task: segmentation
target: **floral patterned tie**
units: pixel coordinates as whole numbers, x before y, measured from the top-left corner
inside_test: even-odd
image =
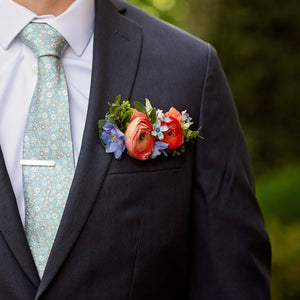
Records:
[[[25,233],[39,274],[42,279],[44,271],[62,216],[74,174],[74,165],[73,148],[70,125],[70,119],[67,84],[60,57],[67,43],[65,39],[52,27],[44,23],[30,23],[20,32],[19,37],[23,43],[32,49],[38,59],[38,78],[34,93],[32,98],[25,128],[23,144],[23,159],[21,163],[23,167],[23,179],[25,203]]]

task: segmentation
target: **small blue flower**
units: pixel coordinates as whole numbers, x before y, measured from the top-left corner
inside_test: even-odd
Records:
[[[105,145],[106,153],[114,153],[114,155],[116,159],[120,159],[122,154],[125,149],[125,140],[126,138],[124,133],[120,131],[118,127],[114,124],[109,122],[110,121],[106,121],[105,125],[103,126],[103,130],[104,130],[101,135],[101,138]]]
[[[154,136],[156,136],[160,139],[158,140],[162,140],[164,137],[163,132],[167,131],[168,129],[168,127],[166,126],[161,126],[161,122],[160,120],[156,120],[158,121],[154,124],[152,134]]]
[[[151,158],[154,159],[162,153],[166,156],[167,156],[167,155],[166,151],[163,150],[167,149],[169,144],[163,142],[157,141],[156,140],[153,151],[151,155]]]

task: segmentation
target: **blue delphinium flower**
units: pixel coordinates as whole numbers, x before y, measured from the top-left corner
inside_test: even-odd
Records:
[[[156,120],[158,121],[154,124],[152,134],[154,136],[156,136],[160,139],[158,140],[162,140],[164,137],[163,132],[167,131],[168,129],[168,127],[166,126],[161,126],[161,122],[160,120]]]
[[[101,138],[105,145],[106,153],[114,153],[114,157],[117,159],[120,159],[122,154],[125,149],[125,141],[126,137],[124,133],[121,131],[119,129],[115,124],[111,123],[107,120],[104,126],[103,125],[103,130],[104,130],[101,135]]]
[[[154,147],[153,151],[151,155],[151,158],[154,159],[162,153],[166,156],[167,156],[166,150],[165,152],[164,149],[165,151],[168,147],[168,143],[165,143],[160,141],[156,141]]]

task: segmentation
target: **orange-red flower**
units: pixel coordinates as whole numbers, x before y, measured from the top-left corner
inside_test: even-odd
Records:
[[[167,123],[163,122],[162,125],[167,125],[168,129],[164,134],[164,139],[161,141],[170,145],[167,148],[172,150],[177,148],[181,146],[184,142],[184,137],[181,125],[180,123],[181,119],[181,115],[179,111],[172,107],[171,108],[166,114],[165,112],[165,117],[168,117],[171,121]]]
[[[173,107],[171,107],[169,111],[166,114],[165,112],[165,117],[172,117],[178,120],[178,122],[181,122],[181,113]]]
[[[155,137],[151,134],[153,130],[153,127],[150,121],[146,115],[135,110],[134,110],[133,114],[131,118],[128,126],[125,132],[126,138],[125,143],[127,150],[128,154],[132,157],[141,160],[146,160],[150,156],[153,151],[154,146],[155,142]]]
[[[179,121],[175,118],[169,115],[170,121],[169,123],[162,123],[162,125],[166,125],[168,128],[169,129],[165,132],[164,133],[164,139],[161,141],[168,144],[169,144],[168,149],[175,149],[181,146],[184,142],[184,137],[183,133],[182,128]]]

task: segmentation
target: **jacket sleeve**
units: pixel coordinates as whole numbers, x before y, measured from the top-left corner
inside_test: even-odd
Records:
[[[255,197],[253,179],[247,150],[230,90],[215,50],[209,45],[209,54],[203,93],[201,97],[200,123],[202,127],[201,134],[206,140],[197,142],[193,184],[191,218],[191,245],[190,276],[189,300],[212,300],[270,299],[270,267],[271,253],[269,240],[265,230],[261,212]]]

